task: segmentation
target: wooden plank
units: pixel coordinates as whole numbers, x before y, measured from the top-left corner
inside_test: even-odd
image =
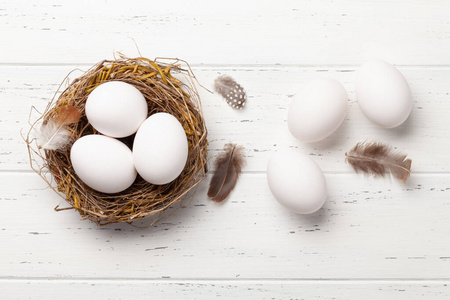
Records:
[[[53,212],[53,208],[59,204],[65,205],[64,201],[45,186],[40,178],[33,174],[20,172],[0,172],[0,278],[93,278],[152,279],[162,278],[181,279],[345,279],[352,278],[375,279],[450,279],[450,246],[448,221],[450,217],[450,175],[413,175],[406,185],[386,180],[375,180],[351,174],[327,175],[329,197],[325,205],[318,213],[307,216],[294,215],[283,208],[271,197],[264,174],[244,174],[229,200],[222,204],[216,204],[206,199],[206,190],[210,177],[203,182],[189,206],[182,206],[177,212],[154,227],[141,230],[123,223],[99,228],[90,221],[82,221],[76,211]],[[144,226],[147,222],[139,222],[135,225]]]
[[[217,297],[222,297],[228,299],[277,299],[358,300],[362,299],[371,300],[387,299],[406,300],[415,299],[426,300],[445,299],[450,297],[449,281],[436,282],[432,281],[415,282],[393,281],[364,281],[360,282],[350,281],[299,281],[231,281],[191,281],[159,280],[155,281],[137,280],[50,280],[24,280],[4,280],[0,281],[3,299],[68,299],[141,299],[145,297],[156,299],[203,299],[207,300]]]
[[[356,142],[373,139],[386,142],[409,154],[413,161],[413,172],[450,172],[450,130],[450,119],[445,117],[450,114],[450,102],[448,98],[448,79],[450,75],[450,68],[400,68],[411,85],[414,101],[413,110],[408,120],[400,127],[389,130],[378,128],[364,117],[358,106],[354,93],[355,69],[337,68],[293,68],[269,67],[265,68],[247,67],[232,68],[198,67],[193,70],[203,85],[212,90],[213,80],[220,74],[226,73],[234,76],[247,90],[249,97],[247,108],[242,111],[232,110],[219,96],[202,89],[200,90],[206,123],[208,128],[209,152],[212,161],[225,143],[234,142],[242,145],[246,148],[247,164],[246,171],[257,172],[265,171],[268,158],[273,151],[287,147],[295,147],[314,158],[325,172],[353,172],[345,162],[345,154]],[[2,66],[0,74],[0,81],[3,87],[0,91],[0,124],[0,169],[5,170],[29,170],[29,164],[25,145],[19,133],[22,128],[29,129],[27,122],[32,104],[42,110],[53,96],[65,76],[78,66],[41,67]],[[297,141],[288,130],[286,120],[289,105],[302,83],[317,77],[331,77],[341,81],[348,91],[350,107],[345,121],[338,131],[325,140],[318,143],[308,144]],[[70,76],[72,80],[81,75],[81,71]]]
[[[2,48],[1,63],[49,64],[58,63],[94,63],[104,58],[110,58],[115,50],[133,56],[138,55],[133,38],[144,56],[180,57],[194,64],[300,64],[304,65],[329,64],[358,64],[368,57],[378,56],[397,64],[434,65],[450,64],[450,53],[448,12],[446,0],[434,1],[362,1],[343,0],[337,1],[243,1],[233,0],[219,4],[206,1],[189,2],[181,0],[173,0],[169,6],[164,1],[146,5],[137,0],[131,0],[125,5],[119,0],[105,2],[47,0],[34,4],[17,1],[2,1],[0,15]]]

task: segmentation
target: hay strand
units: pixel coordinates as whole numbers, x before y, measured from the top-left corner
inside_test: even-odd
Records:
[[[30,113],[30,129],[24,137],[27,146],[31,168],[46,181],[49,186],[69,203],[70,207],[63,208],[55,207],[56,211],[75,208],[84,219],[89,219],[100,225],[122,222],[129,223],[150,216],[154,216],[151,226],[169,214],[168,209],[176,203],[182,203],[192,195],[191,191],[205,178],[207,170],[207,133],[200,101],[195,85],[196,79],[187,63],[178,59],[151,60],[145,57],[128,58],[120,54],[115,60],[104,60],[94,66],[83,75],[72,81],[55,101],[56,96],[50,101],[44,112],[40,113],[33,107]],[[72,137],[70,145],[79,138],[85,135],[98,133],[88,122],[84,112],[86,100],[90,92],[103,82],[118,80],[131,84],[141,91],[147,101],[149,115],[159,112],[171,113],[182,125],[188,138],[189,152],[186,166],[178,178],[166,185],[153,185],[145,181],[139,176],[130,188],[122,192],[114,194],[104,194],[91,189],[76,176],[70,161],[70,146],[63,150],[53,151],[38,148],[35,136],[38,125],[45,124],[60,107],[70,105],[76,107],[83,115],[78,123],[66,125]],[[133,137],[119,139],[131,147]],[[189,80],[186,84],[172,75],[178,74]],[[33,111],[41,115],[32,123],[31,115]],[[67,76],[55,94],[56,95],[66,81]]]

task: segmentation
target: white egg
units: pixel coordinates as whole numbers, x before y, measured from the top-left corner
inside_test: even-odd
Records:
[[[131,150],[122,142],[113,138],[101,135],[87,135],[78,139],[71,148],[70,157],[75,172],[84,183],[95,190],[105,193],[115,193],[123,191],[132,185],[137,175],[133,162],[133,158]]]
[[[132,85],[119,81],[109,81],[98,86],[90,93],[86,102],[85,111],[87,119],[96,130],[105,135],[118,138],[130,136],[136,132],[143,121],[147,118],[148,110],[147,103],[144,97],[140,91]]]
[[[136,134],[133,146],[133,151],[134,163],[139,175],[149,182],[156,185],[166,184],[172,181],[178,177],[184,169],[188,155],[188,143],[186,134],[180,122],[173,116],[167,113],[155,113],[143,122]]]
[[[411,111],[412,105],[412,97],[410,88],[406,80],[403,76],[395,67],[384,61],[375,60],[366,63],[361,67],[357,75],[356,86],[356,96],[361,110],[368,119],[377,125],[383,128],[392,128],[401,125],[408,117]]]
[[[277,152],[272,155],[268,163],[267,170],[267,178],[269,187],[273,195],[278,201],[281,204],[293,212],[300,214],[310,214],[320,209],[323,205],[327,197],[327,192],[326,181],[323,173],[317,164],[308,156],[291,149],[286,149]]]
[[[288,114],[288,127],[293,136],[299,140],[305,142],[314,142],[322,140],[332,134],[342,123],[345,117],[348,107],[348,99],[347,94],[343,86],[335,80],[327,78],[322,78],[311,81],[303,85],[302,89],[295,97],[291,104]]]

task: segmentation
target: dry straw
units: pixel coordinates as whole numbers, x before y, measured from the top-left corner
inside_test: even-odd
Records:
[[[104,60],[76,79],[63,91],[56,101],[52,100],[39,118],[32,123],[25,140],[27,144],[31,166],[49,185],[72,206],[67,208],[54,208],[57,210],[76,209],[84,219],[89,219],[101,225],[123,222],[132,222],[152,215],[151,225],[169,214],[168,208],[187,200],[192,195],[191,191],[205,178],[207,165],[207,130],[205,125],[199,96],[195,86],[195,78],[188,64],[182,60],[161,58],[153,60],[141,57],[132,59],[121,56],[114,60]],[[88,122],[84,113],[86,99],[91,91],[101,83],[117,80],[131,84],[140,90],[148,102],[149,115],[158,112],[167,112],[176,117],[183,126],[188,138],[189,150],[187,163],[181,175],[171,183],[159,186],[148,183],[139,176],[130,188],[122,192],[114,194],[104,194],[91,189],[80,180],[75,173],[70,160],[70,147],[57,151],[39,149],[34,136],[40,125],[52,118],[58,108],[65,105],[75,106],[83,115],[79,122],[68,126],[71,134],[71,143],[86,134],[98,134]],[[130,146],[134,137],[120,139]],[[187,80],[179,80],[180,76]]]

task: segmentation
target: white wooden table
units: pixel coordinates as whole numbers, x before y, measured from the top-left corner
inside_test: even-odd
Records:
[[[2,0],[0,7],[0,299],[7,299],[247,299],[449,299],[450,292],[450,2],[440,1],[225,1],[219,4],[211,1],[69,1],[47,0],[36,2]],[[119,51],[129,56],[139,56],[134,40],[143,56],[151,58],[161,56],[182,58],[190,63],[200,82],[210,89],[218,74],[230,74],[247,89],[249,99],[245,111],[234,111],[217,95],[200,90],[210,141],[209,157],[211,161],[226,142],[234,142],[245,146],[248,164],[233,194],[224,204],[217,204],[207,200],[206,191],[210,176],[203,182],[191,204],[152,228],[138,229],[125,224],[102,227],[81,219],[76,211],[54,212],[55,205],[67,205],[30,169],[25,145],[19,133],[21,128],[28,129],[27,119],[31,105],[43,109],[65,76],[76,68],[84,70]],[[362,62],[374,56],[395,64],[410,83],[414,100],[412,113],[404,125],[392,130],[378,129],[361,114],[354,95],[355,71]],[[272,197],[266,183],[266,163],[272,151],[292,146],[312,157],[324,171],[327,180],[329,197],[324,207],[315,215],[299,216],[286,211]],[[290,135],[286,123],[287,109],[300,84],[318,76],[329,76],[342,82],[349,94],[350,109],[344,123],[336,133],[322,142],[311,144],[300,143]],[[344,161],[344,155],[356,142],[371,139],[387,142],[408,153],[413,160],[413,174],[405,185],[387,179],[375,180],[355,174]]]

